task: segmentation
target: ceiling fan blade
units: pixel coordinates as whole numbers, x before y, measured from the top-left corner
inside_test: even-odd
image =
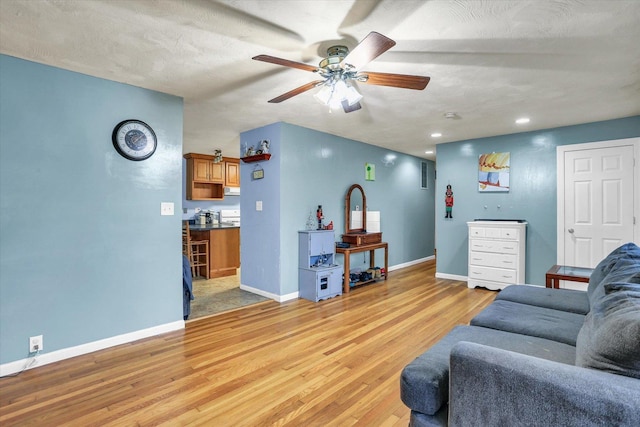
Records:
[[[314,88],[323,82],[323,80],[318,80],[306,84],[292,90],[268,101],[270,103],[279,103],[300,94]]]
[[[293,61],[267,55],[259,55],[252,58],[254,60],[261,61],[293,68],[295,68],[307,71],[315,72],[318,68],[315,66]]]
[[[343,63],[351,66],[356,70],[358,70],[388,50],[396,44],[395,41],[377,32],[371,32],[344,58]]]
[[[426,87],[430,80],[431,77],[410,75],[370,72],[364,72],[363,75],[367,75],[368,79],[365,83],[374,85],[378,85],[402,88],[418,90],[422,90]]]

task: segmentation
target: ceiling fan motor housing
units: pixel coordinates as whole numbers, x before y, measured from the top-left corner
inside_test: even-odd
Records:
[[[348,55],[349,51],[348,47],[341,45],[335,45],[337,46],[332,46],[327,49],[327,58],[323,59],[319,64],[320,68],[333,70],[341,68],[340,64],[344,59]]]

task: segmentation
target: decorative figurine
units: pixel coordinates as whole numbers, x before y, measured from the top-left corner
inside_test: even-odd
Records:
[[[215,149],[214,152],[214,163],[218,163],[223,161],[222,151],[219,149]]]
[[[315,227],[315,220],[314,222],[312,211],[310,211],[309,214],[308,219],[306,223],[306,229],[309,230],[313,230]]]
[[[268,140],[262,140],[260,143],[261,150],[262,154],[266,154],[269,153],[269,146],[270,144]]]
[[[318,205],[318,209],[317,210],[316,215],[318,222],[318,230],[322,230],[323,229],[322,224],[322,219],[324,218],[323,216],[322,205]]]
[[[446,211],[445,218],[453,218],[452,215],[452,208],[454,204],[454,199],[451,185],[447,185],[446,187],[445,198],[445,203]]]
[[[245,157],[249,157],[254,155],[255,153],[254,147],[253,146],[249,146],[246,150],[245,155]]]

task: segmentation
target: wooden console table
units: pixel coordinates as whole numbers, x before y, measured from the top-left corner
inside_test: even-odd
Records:
[[[375,267],[375,249],[384,249],[385,259],[384,267],[385,271],[384,280],[387,280],[389,271],[388,268],[388,243],[384,242],[379,243],[367,244],[356,246],[351,246],[347,248],[336,247],[336,253],[340,253],[344,255],[344,270],[343,293],[349,293],[350,289],[349,281],[350,269],[350,255],[353,253],[357,253],[369,251],[370,253],[370,266],[371,268]]]

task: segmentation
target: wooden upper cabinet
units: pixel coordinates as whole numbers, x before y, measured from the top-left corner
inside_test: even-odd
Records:
[[[198,181],[203,181],[205,182],[209,180],[209,170],[210,160],[204,159],[200,159],[196,158],[192,160],[193,166],[193,180]]]
[[[234,187],[240,187],[240,166],[239,159],[225,158],[225,186]]]
[[[210,182],[224,183],[225,179],[225,175],[224,164],[222,163],[213,163],[213,161],[210,165]]]
[[[193,178],[195,181],[208,182],[224,183],[225,176],[224,165],[223,163],[214,163],[212,159],[197,158],[193,158]]]
[[[186,187],[186,200],[222,200],[224,197],[224,186],[230,186],[239,187],[240,183],[240,174],[239,159],[225,157],[222,162],[214,163],[214,156],[194,153],[188,153],[183,156],[187,161],[187,167],[186,176],[187,180]]]

